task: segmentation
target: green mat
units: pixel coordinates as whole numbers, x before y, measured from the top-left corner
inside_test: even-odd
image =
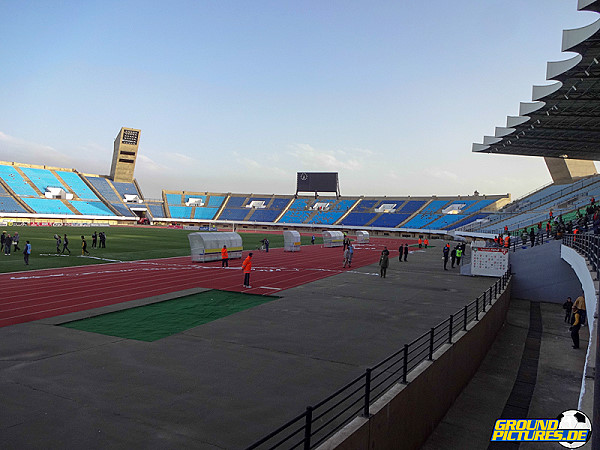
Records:
[[[137,340],[151,342],[253,307],[273,300],[277,297],[211,290],[201,293],[143,306],[133,308],[66,323],[59,325],[68,328]]]

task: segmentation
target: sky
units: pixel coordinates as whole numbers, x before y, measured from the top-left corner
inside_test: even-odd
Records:
[[[297,171],[339,171],[341,195],[428,195],[511,194],[515,199],[552,181],[542,158],[471,153],[472,142],[482,143],[484,135],[493,135],[496,126],[505,126],[507,115],[518,115],[519,103],[531,101],[532,85],[545,85],[546,62],[572,58],[573,54],[561,53],[562,30],[582,27],[597,20],[597,13],[577,12],[577,0],[368,0],[292,0],[98,1],[0,1],[0,160],[74,168],[84,173],[109,174],[114,140],[122,126],[142,130],[135,175],[146,198],[160,198],[161,189],[219,192],[294,194]]]

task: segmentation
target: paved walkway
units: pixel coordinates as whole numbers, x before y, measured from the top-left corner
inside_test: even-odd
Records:
[[[424,450],[468,449],[487,449],[495,421],[500,418],[510,400],[523,359],[535,357],[527,352],[523,358],[530,327],[530,302],[512,299],[507,321],[476,374],[423,447]],[[541,310],[542,330],[536,376],[526,418],[553,418],[565,410],[577,408],[588,338],[588,327],[580,330],[581,350],[571,349],[572,343],[561,305],[552,303],[538,303]],[[540,449],[559,448],[557,444],[547,443],[520,443],[519,449]],[[500,443],[496,448],[515,448]],[[513,395],[513,403],[522,403],[522,398],[515,401]]]

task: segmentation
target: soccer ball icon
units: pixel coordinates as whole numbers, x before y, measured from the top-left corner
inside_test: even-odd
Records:
[[[579,430],[589,430],[587,440],[589,441],[591,434],[591,423],[588,417],[583,412],[576,410],[567,410],[560,414],[557,418],[559,421],[558,429]],[[573,449],[574,448],[579,448],[588,442],[573,442],[563,441],[565,442],[558,442],[564,447]]]

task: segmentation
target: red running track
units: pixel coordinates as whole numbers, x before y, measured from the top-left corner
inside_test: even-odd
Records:
[[[182,257],[82,266],[4,274],[0,274],[0,284],[3,288],[0,303],[0,327],[66,314],[187,289],[199,287],[266,295],[275,295],[280,291],[350,270],[342,268],[343,259],[342,248],[325,248],[319,245],[302,247],[300,252],[291,253],[278,249],[271,249],[269,253],[254,250],[250,289],[243,288],[242,260],[230,260],[230,268],[222,268],[220,261],[205,263],[192,263],[189,257]],[[370,244],[357,244],[353,262],[353,269],[377,262],[384,245],[389,246],[391,257],[396,256],[399,243],[404,241],[389,239],[372,239]]]

